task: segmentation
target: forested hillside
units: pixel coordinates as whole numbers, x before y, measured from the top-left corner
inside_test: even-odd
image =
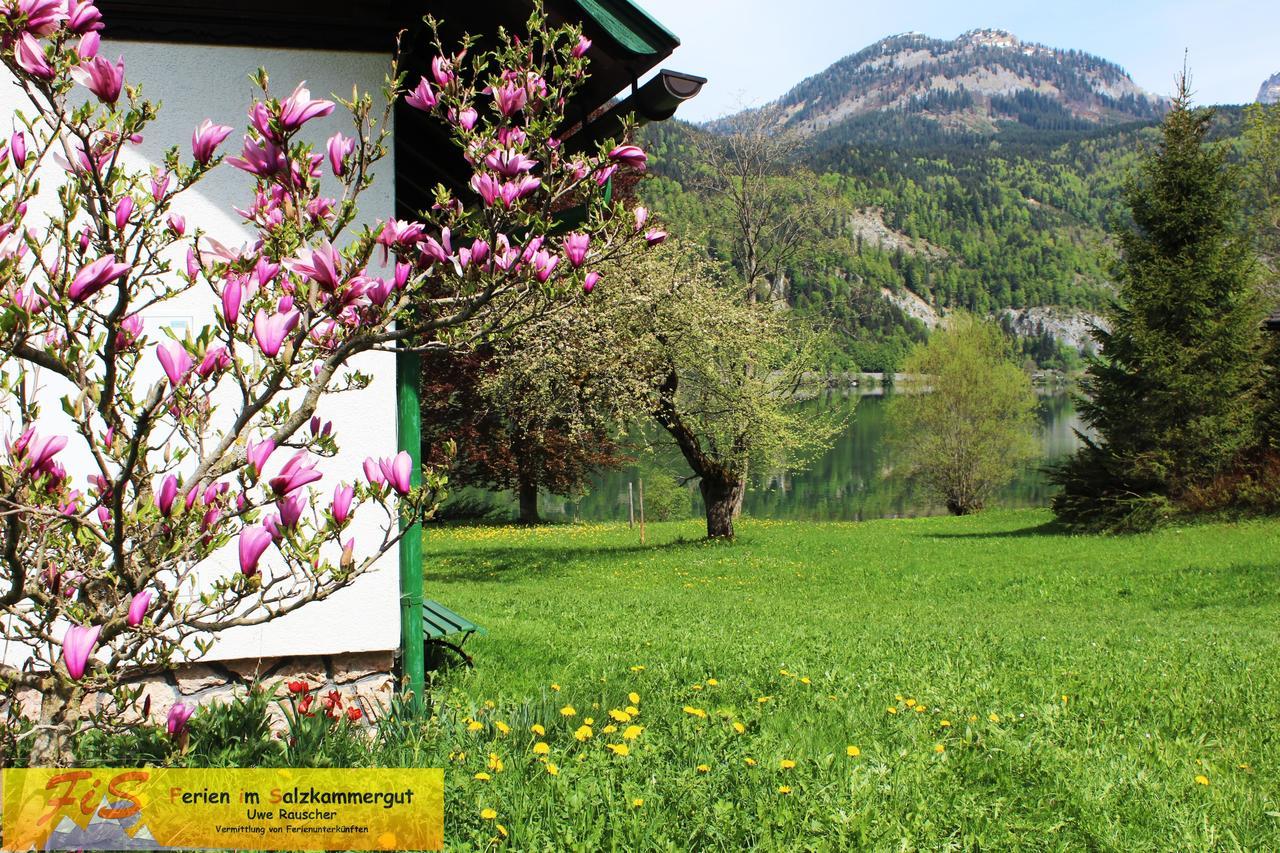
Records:
[[[652,157],[652,177],[641,186],[646,201],[680,231],[704,237],[714,253],[723,251],[708,234],[714,207],[696,191],[697,137],[726,132],[753,120],[802,133],[806,143],[796,156],[840,200],[842,212],[829,233],[793,263],[777,288],[794,308],[829,318],[838,335],[831,366],[892,371],[912,341],[922,339],[939,312],[956,307],[1004,318],[1024,339],[1024,352],[1043,366],[1070,367],[1087,339],[1087,323],[1111,293],[1107,234],[1120,211],[1119,192],[1141,149],[1153,143],[1162,103],[1137,90],[1118,67],[1090,56],[1013,43],[1014,48],[979,47],[961,55],[947,53],[947,43],[911,36],[879,43],[802,83],[770,111],[746,113],[699,128],[674,121],[645,128],[645,143]],[[834,121],[813,105],[842,103],[840,86],[870,85],[873,78],[878,91],[912,91],[915,95]],[[994,96],[946,83],[956,77],[985,80],[1009,67],[1041,86]],[[886,46],[943,55],[926,75],[901,57],[884,61]],[[1239,109],[1220,110],[1218,135],[1238,132]],[[917,86],[931,79],[933,88],[920,92]],[[910,66],[891,74],[894,62]]]

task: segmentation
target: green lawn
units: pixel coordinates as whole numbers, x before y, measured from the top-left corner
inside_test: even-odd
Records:
[[[1280,522],[1214,524],[1126,538],[1071,537],[1044,531],[1048,513],[1018,510],[962,519],[937,518],[824,525],[744,520],[735,544],[700,542],[697,522],[651,525],[646,548],[626,525],[436,528],[427,533],[427,594],[485,625],[491,634],[471,640],[475,671],[451,670],[437,681],[437,732],[407,759],[446,765],[446,843],[465,849],[499,838],[518,849],[781,849],[924,848],[1145,849],[1280,849]],[[640,711],[608,733],[609,711]],[[573,734],[590,717],[593,736],[581,743]],[[621,737],[630,724],[644,727],[632,741]],[[615,755],[606,744],[627,744],[629,755]]]

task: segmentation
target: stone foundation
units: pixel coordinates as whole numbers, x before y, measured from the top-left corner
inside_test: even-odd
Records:
[[[333,689],[341,693],[343,709],[353,704],[362,709],[364,722],[388,709],[394,690],[393,651],[335,655],[233,660],[189,664],[160,675],[124,681],[127,687],[142,687],[138,708],[149,696],[151,722],[164,723],[172,705],[179,702],[202,705],[228,700],[257,682],[281,697],[287,694],[287,682],[303,681],[317,694],[316,711],[320,710],[320,698]],[[17,696],[23,715],[34,719],[39,716],[40,696],[36,690],[23,690]],[[283,726],[283,717],[279,707],[271,705],[273,726]],[[86,711],[106,698],[89,696],[86,700]]]

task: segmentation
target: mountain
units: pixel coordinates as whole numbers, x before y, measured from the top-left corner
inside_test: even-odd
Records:
[[[646,204],[672,228],[702,243],[713,256],[731,260],[737,246],[726,237],[723,209],[699,191],[694,162],[707,139],[753,123],[794,131],[805,137],[795,165],[808,169],[781,183],[816,181],[839,198],[843,214],[771,284],[795,311],[818,318],[836,334],[828,367],[895,372],[904,354],[949,312],[961,308],[1002,322],[1025,358],[1045,367],[1073,368],[1091,344],[1086,333],[1114,296],[1111,233],[1128,216],[1121,193],[1144,151],[1159,143],[1157,124],[1167,108],[1166,100],[1143,92],[1117,64],[1080,52],[1024,43],[1006,32],[977,29],[949,42],[911,34],[886,38],[800,83],[772,105],[695,127],[676,120],[646,126],[642,132],[652,176],[639,187]],[[1240,135],[1243,107],[1219,107],[1213,136],[1219,139]]]
[[[840,142],[860,118],[890,115],[912,124],[934,124],[940,129],[969,134],[991,135],[1013,125],[1042,130],[1081,130],[1096,126],[1157,119],[1165,109],[1166,99],[1146,93],[1116,64],[1080,51],[1056,49],[1022,40],[1001,30],[977,29],[948,41],[913,33],[888,37],[843,59],[796,86],[764,110],[773,124],[812,137],[833,136]],[[712,130],[732,127],[742,114],[709,125]]]
[[[1257,95],[1256,102],[1262,104],[1275,104],[1280,103],[1280,73],[1276,73],[1262,84]]]

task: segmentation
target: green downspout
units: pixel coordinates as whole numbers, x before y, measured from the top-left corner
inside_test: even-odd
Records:
[[[422,554],[422,527],[416,522],[405,530],[399,544],[400,638],[403,684],[402,689],[412,693],[414,705],[420,709],[425,689],[424,633],[423,621],[424,573]],[[419,398],[421,367],[419,354],[399,350],[396,355],[397,413],[398,450],[407,452],[412,460],[412,485],[421,486],[421,416]]]

